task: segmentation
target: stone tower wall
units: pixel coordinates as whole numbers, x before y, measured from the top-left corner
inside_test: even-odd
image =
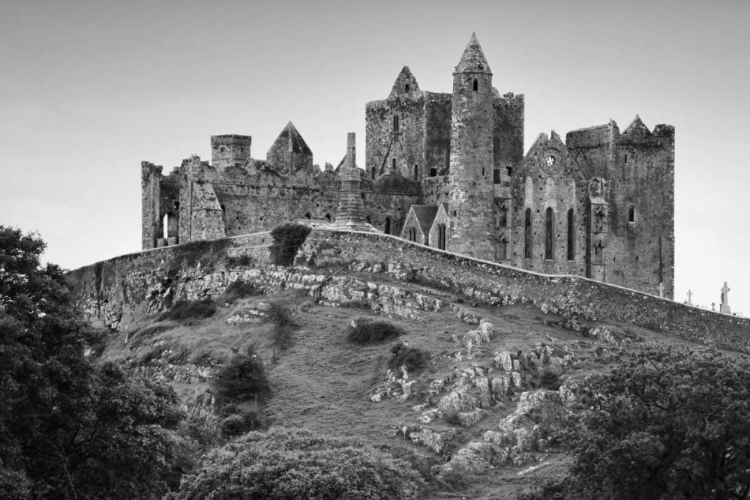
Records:
[[[501,97],[494,97],[493,101],[494,129],[493,134],[494,168],[514,168],[524,157],[524,117],[525,109],[524,94],[516,95],[509,93]]]
[[[394,159],[396,162],[396,173],[414,180],[413,166],[418,165],[418,177],[421,177],[425,167],[425,131],[426,127],[425,92],[412,92],[394,96],[385,100],[369,102],[366,106],[366,147],[367,153],[366,164],[367,178],[372,179],[391,171]],[[394,131],[394,117],[398,117],[398,131]]]
[[[449,212],[452,218],[447,237],[447,250],[489,260],[494,259],[494,251],[490,240],[492,227],[492,207],[494,192],[492,182],[494,159],[492,74],[485,72],[454,73],[454,88],[452,102],[452,134],[450,158],[450,201]],[[473,90],[475,79],[478,89]]]
[[[251,136],[237,135],[225,135],[211,136],[212,165],[218,170],[223,170],[229,167],[243,165],[251,158]]]
[[[141,163],[142,185],[142,250],[150,249],[155,247],[158,233],[158,224],[160,209],[159,205],[160,193],[160,184],[162,167],[158,167],[153,164],[145,161]]]

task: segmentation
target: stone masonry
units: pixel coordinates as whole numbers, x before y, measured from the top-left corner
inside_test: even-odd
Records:
[[[501,93],[493,86],[493,72],[474,33],[453,72],[452,93],[423,91],[408,66],[401,70],[387,98],[366,103],[365,169],[355,166],[353,133],[348,137],[347,152],[337,167],[314,165],[312,151],[291,121],[285,126],[263,160],[251,158],[251,136],[229,134],[211,137],[211,163],[192,156],[165,176],[160,166],[142,162],[142,249],[265,231],[285,222],[297,221],[319,227],[331,224],[341,228],[358,225],[447,251],[550,274],[578,275],[646,292],[672,298],[674,287],[674,127],[660,124],[650,130],[638,116],[622,133],[615,122],[570,132],[565,136],[540,134],[524,156],[524,95]]]

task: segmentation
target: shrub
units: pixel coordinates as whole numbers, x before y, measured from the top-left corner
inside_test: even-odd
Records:
[[[250,266],[254,264],[254,259],[248,255],[242,255],[238,256],[232,256],[228,257],[226,262],[229,267],[246,266]]]
[[[443,419],[448,423],[452,425],[461,425],[461,421],[459,417],[459,411],[452,409],[451,410],[447,410],[443,412]]]
[[[559,374],[550,370],[545,368],[543,372],[534,374],[531,378],[529,382],[533,389],[539,389],[558,390],[562,384],[562,380]]]
[[[263,294],[263,290],[253,283],[248,282],[241,280],[236,280],[229,284],[222,297],[221,303],[232,304],[238,300],[245,297],[261,295]]]
[[[313,498],[323,500],[366,498],[370,500],[413,500],[417,498],[417,487],[422,485],[421,478],[408,464],[374,448],[349,440],[329,438],[300,429],[273,428],[264,433],[252,432],[205,455],[201,469],[188,476],[184,476],[179,490],[165,497],[174,500],[225,500],[241,498],[261,498],[272,500]]]
[[[410,372],[416,372],[426,367],[430,358],[430,354],[426,351],[411,347],[403,343],[397,343],[392,349],[392,354],[389,363],[389,367],[395,374],[403,365]]]
[[[196,301],[181,301],[175,304],[170,310],[166,311],[159,316],[158,320],[173,320],[181,322],[186,322],[193,319],[202,319],[210,317],[214,315],[217,309],[216,304],[209,298]]]
[[[246,401],[255,396],[263,398],[271,392],[263,364],[260,357],[256,355],[254,346],[249,345],[246,353],[239,353],[235,355],[214,375],[211,382],[218,404],[222,405],[234,401]]]
[[[251,431],[260,430],[263,426],[263,422],[258,413],[252,410],[233,414],[226,417],[221,423],[220,427],[221,433],[224,438],[233,438]]]
[[[291,343],[291,332],[298,327],[294,320],[290,310],[279,302],[271,302],[267,314],[267,318],[274,326],[273,334],[274,345],[280,349],[286,349]]]
[[[271,232],[273,242],[270,248],[271,260],[275,265],[289,266],[293,264],[295,256],[311,231],[309,227],[298,224],[285,224],[274,228]]]
[[[355,327],[349,326],[348,339],[354,343],[363,344],[374,343],[396,338],[406,333],[403,329],[395,325],[385,321],[366,321],[358,320]]]

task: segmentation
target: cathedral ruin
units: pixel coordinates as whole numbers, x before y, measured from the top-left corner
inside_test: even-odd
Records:
[[[424,92],[407,66],[401,70],[387,98],[366,103],[366,158],[363,170],[355,164],[353,133],[347,140],[347,153],[337,167],[314,165],[312,151],[290,121],[262,160],[251,158],[251,136],[238,135],[211,136],[212,162],[193,156],[165,176],[160,166],[142,162],[142,249],[263,231],[289,221],[360,230],[368,228],[447,251],[548,274],[578,275],[670,298],[674,296],[674,126],[657,124],[651,131],[637,116],[622,133],[615,122],[568,132],[564,140],[556,133],[540,134],[524,155],[524,95],[500,94],[493,84],[493,73],[474,34],[453,73],[452,93]],[[348,223],[336,225],[340,207],[348,207]]]

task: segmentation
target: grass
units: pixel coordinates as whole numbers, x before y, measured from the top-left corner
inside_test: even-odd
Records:
[[[359,344],[366,344],[382,342],[386,340],[390,340],[406,334],[405,330],[398,326],[386,321],[365,321],[359,318],[355,327],[349,327],[347,337],[349,341]]]

